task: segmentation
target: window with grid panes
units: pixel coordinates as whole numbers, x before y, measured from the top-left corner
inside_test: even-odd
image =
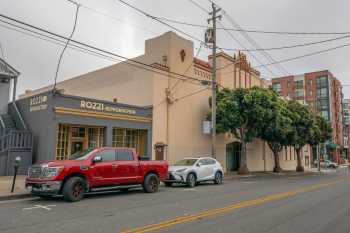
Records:
[[[147,153],[147,130],[137,129],[115,128],[113,130],[112,141],[113,147],[125,147],[132,148],[136,149],[137,153],[142,156],[146,155]]]
[[[88,147],[92,149],[102,147],[106,144],[104,143],[105,139],[105,129],[103,128],[89,128],[88,131],[89,138],[88,143]]]
[[[56,154],[56,160],[63,160],[68,159],[69,154],[68,151],[69,133],[69,127],[68,125],[60,124],[58,126],[57,135]]]

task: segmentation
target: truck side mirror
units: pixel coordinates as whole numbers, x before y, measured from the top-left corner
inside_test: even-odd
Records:
[[[103,162],[102,161],[102,157],[100,156],[95,156],[93,159],[93,163]]]

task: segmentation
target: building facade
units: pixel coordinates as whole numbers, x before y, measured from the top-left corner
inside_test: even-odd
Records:
[[[343,99],[343,158],[348,160],[349,162],[350,160],[350,155],[349,151],[350,145],[350,99]]]
[[[289,76],[277,78],[272,80],[272,85],[273,89],[282,95],[309,106],[311,110],[318,113],[331,123],[333,130],[333,135],[332,142],[328,143],[328,151],[326,155],[330,156],[327,158],[340,163],[340,157],[343,145],[342,100],[342,87],[340,82],[332,73],[327,70],[323,71],[320,71],[302,74],[301,75]],[[316,156],[312,157],[315,159]]]
[[[137,108],[141,106],[151,106],[151,123],[147,124],[148,129],[147,150],[154,159],[165,159],[172,163],[185,157],[202,156],[210,156],[211,150],[211,134],[203,130],[209,111],[209,98],[211,94],[210,82],[211,78],[211,57],[206,61],[194,57],[194,49],[193,42],[185,39],[172,32],[168,32],[145,42],[145,53],[131,60],[110,66],[58,83],[57,87],[63,95],[84,99],[92,99],[96,102],[121,103]],[[266,86],[266,80],[262,79],[259,72],[251,67],[244,53],[231,56],[224,53],[217,53],[217,79],[220,87],[235,88],[247,88],[255,86]],[[228,172],[238,170],[240,159],[240,142],[230,134],[218,134],[217,139],[217,158]],[[272,171],[274,164],[273,155],[266,144],[258,139],[249,144],[247,149],[248,157],[248,168],[252,171]],[[291,147],[281,153],[281,167],[286,170],[294,170],[296,166],[296,159],[295,152]],[[94,121],[99,122],[100,116],[95,114],[97,110],[89,109],[87,114],[77,113],[73,116],[90,122],[82,125],[93,125]],[[51,134],[56,132],[56,149],[49,152],[59,158],[59,128],[62,123],[57,117],[55,122],[51,122],[52,127]],[[48,92],[52,86],[26,92],[21,98],[28,100]],[[133,61],[141,62],[151,66],[153,70],[132,66]],[[307,151],[302,159],[307,170],[310,166],[310,157]],[[105,146],[114,146],[111,140],[105,140]],[[67,115],[65,111],[59,115]],[[42,159],[44,155],[36,155]],[[119,119],[124,122],[129,119]],[[74,121],[68,124],[76,124]]]

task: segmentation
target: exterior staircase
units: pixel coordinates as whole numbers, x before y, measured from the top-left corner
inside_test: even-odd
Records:
[[[12,117],[8,114],[2,114],[4,115],[0,115],[0,120],[2,123],[2,127],[1,127],[4,132],[6,133],[10,131],[11,130],[15,130],[16,128],[15,122],[13,121]]]
[[[9,103],[9,109],[8,114],[0,115],[0,176],[4,176],[13,175],[14,171],[14,167],[13,164],[17,156],[21,158],[20,168],[19,166],[18,174],[26,174],[28,167],[32,164],[33,144],[33,136],[31,132],[27,128],[19,112],[15,103]]]

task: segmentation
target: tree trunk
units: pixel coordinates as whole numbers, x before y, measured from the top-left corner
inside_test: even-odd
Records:
[[[275,164],[273,171],[277,173],[281,172],[282,170],[281,166],[280,165],[279,156],[278,151],[273,151]]]
[[[302,165],[301,157],[300,153],[302,148],[296,148],[297,158],[297,164],[296,171],[299,172],[304,172],[304,167]]]
[[[247,153],[246,146],[247,144],[245,140],[244,129],[240,129],[240,133],[242,145],[241,156],[240,163],[240,167],[238,171],[238,174],[241,175],[246,175],[250,173],[248,168],[247,165]]]

